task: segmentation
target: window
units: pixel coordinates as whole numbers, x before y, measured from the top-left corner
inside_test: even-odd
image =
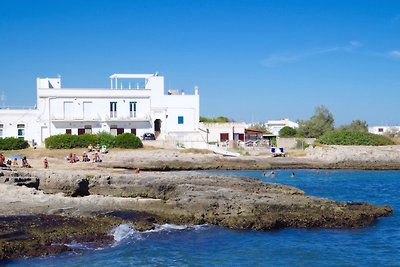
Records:
[[[178,124],[184,124],[184,117],[182,116],[178,116]]]
[[[378,128],[378,132],[384,132],[384,129],[382,128]]]
[[[85,125],[84,129],[85,127],[85,134],[92,134],[92,129],[91,125]]]
[[[3,131],[4,125],[2,124],[0,124],[0,138],[4,137],[3,136]]]
[[[25,133],[25,125],[23,124],[17,124],[17,134],[19,139],[24,139]]]
[[[118,135],[117,134],[117,126],[115,125],[111,125],[110,128],[110,134],[114,136]]]
[[[128,103],[130,104],[130,117],[136,118],[136,114],[137,102],[135,101],[133,102]]]
[[[116,136],[124,133],[124,128],[118,128],[117,125],[111,125],[110,130],[110,134],[114,136]]]
[[[78,135],[83,135],[85,133],[85,129],[83,128],[78,128]]]
[[[224,142],[229,140],[229,133],[220,133],[220,142]]]
[[[117,102],[110,102],[110,118],[116,118],[117,116]]]
[[[136,134],[136,128],[132,128],[131,130],[131,134],[137,135]]]
[[[66,129],[66,134],[72,134],[72,130],[70,129]]]

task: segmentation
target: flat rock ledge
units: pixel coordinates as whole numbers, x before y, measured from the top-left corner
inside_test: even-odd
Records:
[[[49,250],[48,247],[66,241],[59,237],[66,231],[70,231],[74,225],[82,224],[80,220],[93,226],[78,229],[73,236],[80,236],[79,241],[94,242],[89,236],[98,236],[101,244],[111,242],[108,232],[119,223],[133,223],[138,229],[145,230],[151,228],[154,223],[195,224],[210,224],[237,229],[274,230],[287,227],[310,228],[344,228],[364,226],[374,223],[378,217],[391,215],[393,209],[389,206],[379,206],[366,203],[340,202],[305,195],[303,191],[293,187],[269,183],[263,183],[256,179],[245,178],[190,171],[174,172],[142,172],[135,174],[132,170],[105,173],[94,170],[68,171],[44,170],[40,171],[30,170],[17,172],[3,172],[0,181],[0,192],[2,196],[0,203],[0,214],[4,215],[3,221],[26,216],[40,215],[44,223],[48,217],[54,220],[66,219],[67,230],[57,231],[57,236],[41,230],[41,235],[46,237],[45,242],[22,227],[15,227],[8,233],[3,226],[0,230],[1,259],[32,255],[28,253],[15,253],[21,240],[26,244],[26,238],[46,245],[34,256],[61,252],[67,248]],[[21,181],[27,183],[31,188],[23,186]],[[143,218],[134,214],[147,214]],[[35,242],[29,245],[35,247]],[[97,223],[100,219],[103,224]]]

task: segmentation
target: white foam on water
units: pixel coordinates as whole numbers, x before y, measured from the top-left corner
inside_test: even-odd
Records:
[[[166,224],[158,225],[160,224],[155,224],[155,228],[156,229],[145,231],[149,233],[154,232],[160,232],[164,231],[168,232],[172,231],[189,230],[199,230],[209,225],[180,225],[170,224]]]
[[[136,235],[139,237],[140,232],[136,231],[133,225],[127,224],[122,224],[111,230],[110,234],[113,235],[114,239],[117,243],[129,237]]]

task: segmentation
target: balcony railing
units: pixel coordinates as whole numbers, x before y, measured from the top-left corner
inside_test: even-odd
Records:
[[[52,121],[101,121],[101,118],[99,114],[94,114],[90,115],[82,114],[70,116],[58,115],[51,114],[53,115],[51,117]]]

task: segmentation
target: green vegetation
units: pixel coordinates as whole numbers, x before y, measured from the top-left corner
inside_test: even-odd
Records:
[[[282,137],[293,137],[297,135],[297,130],[291,127],[287,126],[283,127],[279,132],[279,136]]]
[[[351,124],[349,125],[345,125],[340,127],[339,130],[355,132],[368,132],[368,125],[366,122],[366,121],[357,120],[353,120]]]
[[[299,136],[307,138],[317,138],[328,132],[334,130],[334,119],[332,114],[326,107],[322,106],[318,106],[315,110],[315,114],[307,121],[300,121],[298,131]]]
[[[231,122],[231,120],[226,117],[222,116],[221,116],[214,118],[209,118],[200,116],[200,122],[209,123],[222,123]]]
[[[122,134],[115,137],[107,132],[101,132],[95,135],[90,134],[76,135],[64,134],[56,135],[46,138],[45,143],[46,148],[53,149],[67,149],[81,147],[88,147],[91,143],[92,147],[98,144],[102,146],[104,145],[110,148],[116,147],[123,148],[137,148],[144,147],[140,139],[134,135],[127,133]]]
[[[143,147],[143,145],[141,141],[137,136],[127,133],[122,133],[124,134],[117,135],[115,138],[115,147],[124,148],[138,148]]]
[[[321,144],[334,145],[354,145],[377,146],[388,145],[392,145],[395,143],[391,139],[385,136],[377,135],[365,132],[348,131],[342,130],[337,130],[324,134],[316,141]]]
[[[22,139],[11,137],[7,137],[5,138],[0,138],[0,149],[3,150],[13,150],[24,149],[29,147],[29,145],[27,141]]]
[[[102,146],[104,145],[110,148],[114,147],[114,136],[107,132],[103,131],[100,132],[96,134],[98,140],[95,144],[94,142],[93,145],[98,144],[100,144]]]
[[[267,129],[264,123],[260,122],[256,123],[252,123],[249,128],[249,129],[257,131],[261,131],[265,134],[271,133],[267,130]]]

